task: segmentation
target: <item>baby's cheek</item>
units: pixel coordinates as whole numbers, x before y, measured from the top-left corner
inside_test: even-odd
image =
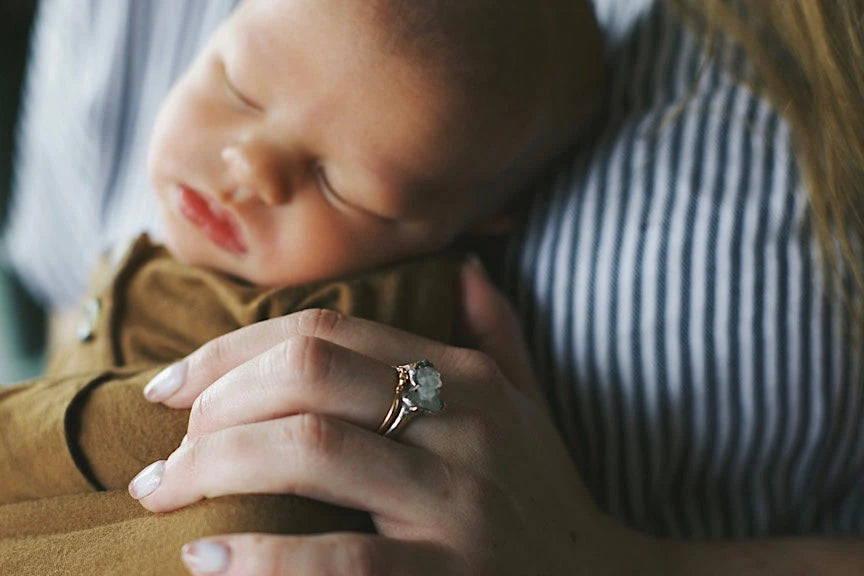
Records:
[[[160,174],[172,172],[172,166],[176,163],[178,150],[177,143],[181,139],[178,133],[182,130],[179,117],[174,112],[174,108],[171,101],[167,100],[160,110],[154,130],[149,144],[148,157],[148,167],[152,180],[160,180]]]
[[[164,223],[165,237],[165,245],[174,258],[183,263],[193,266],[198,266],[221,270],[225,272],[237,275],[237,271],[226,267],[226,263],[219,258],[217,252],[210,246],[208,241],[202,237],[181,217],[169,209],[165,211]]]

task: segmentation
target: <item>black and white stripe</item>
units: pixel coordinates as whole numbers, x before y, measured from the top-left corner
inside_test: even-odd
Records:
[[[611,101],[607,130],[560,173],[549,194],[539,195],[516,250],[511,285],[532,341],[540,377],[557,412],[556,417],[592,492],[611,512],[654,534],[698,538],[800,533],[860,533],[864,528],[864,495],[860,495],[862,443],[860,423],[864,418],[858,362],[850,342],[850,319],[839,298],[839,288],[818,256],[805,192],[790,147],[790,129],[767,104],[712,63],[706,64],[698,44],[664,4],[642,3],[640,12],[622,17],[609,8],[599,14],[619,26],[610,30]],[[723,70],[745,66],[740,54],[726,49]]]

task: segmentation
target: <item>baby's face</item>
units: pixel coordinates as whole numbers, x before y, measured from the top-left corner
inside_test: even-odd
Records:
[[[169,248],[184,262],[218,269],[261,285],[286,285],[329,278],[442,248],[488,207],[491,200],[475,189],[478,171],[487,161],[482,140],[464,130],[457,100],[438,82],[409,61],[382,49],[365,0],[247,0],[214,36],[163,104],[150,145],[149,174],[162,208]]]

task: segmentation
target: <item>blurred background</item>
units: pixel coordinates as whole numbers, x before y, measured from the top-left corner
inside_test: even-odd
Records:
[[[5,227],[12,174],[12,161],[15,142],[15,127],[19,109],[22,83],[29,46],[30,33],[37,0],[0,0],[0,231]],[[0,241],[0,385],[26,379],[39,373],[43,360],[45,325],[44,313],[27,295],[6,264],[5,249]]]

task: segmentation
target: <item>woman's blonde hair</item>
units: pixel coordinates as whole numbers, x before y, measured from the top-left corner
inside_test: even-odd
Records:
[[[756,87],[769,97],[792,126],[799,163],[807,186],[816,232],[822,252],[838,275],[853,282],[844,295],[857,314],[859,337],[864,326],[864,308],[861,296],[864,292],[864,263],[860,254],[864,236],[864,0],[670,0],[708,39],[727,38],[744,50],[754,66]]]

